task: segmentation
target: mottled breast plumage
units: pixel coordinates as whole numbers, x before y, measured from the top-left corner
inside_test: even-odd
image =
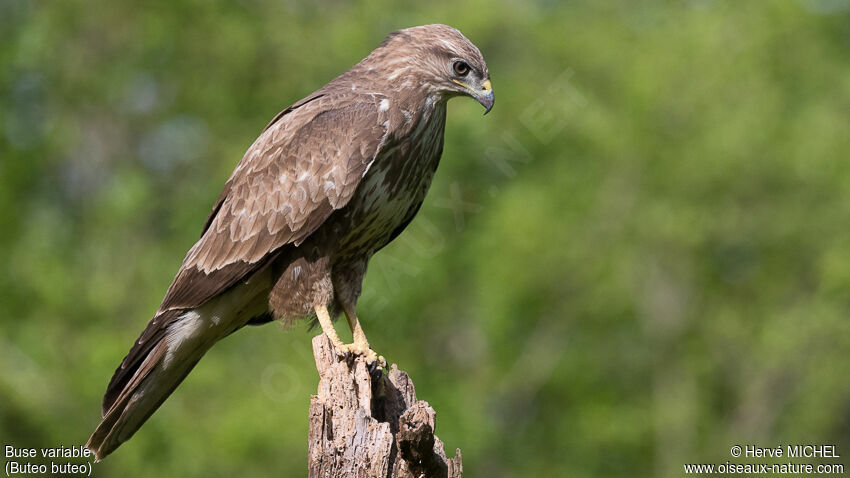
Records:
[[[337,239],[337,249],[334,255],[338,262],[351,261],[363,256],[367,257],[383,247],[411,221],[424,200],[439,162],[442,150],[445,121],[445,102],[435,102],[427,108],[422,108],[411,116],[401,115],[404,119],[395,129],[391,127],[387,141],[365,175],[347,206],[333,214],[328,221],[327,228]]]

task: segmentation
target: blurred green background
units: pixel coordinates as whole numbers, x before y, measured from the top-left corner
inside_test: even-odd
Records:
[[[498,100],[490,116],[469,98],[450,102],[444,158],[428,199],[408,231],[372,260],[359,310],[373,347],[411,374],[419,394],[438,410],[438,434],[450,450],[461,447],[467,476],[683,476],[683,463],[728,461],[730,445],[835,444],[845,458],[850,452],[850,1],[461,2],[301,2],[268,0],[153,2],[1,0],[0,10],[0,444],[33,447],[83,444],[99,419],[100,398],[114,369],[154,311],[232,168],[271,117],[366,56],[389,31],[437,21],[458,27],[483,50]],[[287,331],[274,324],[244,330],[214,347],[187,380],[131,441],[95,468],[95,476],[302,476],[306,471],[307,405],[317,383],[306,326]]]

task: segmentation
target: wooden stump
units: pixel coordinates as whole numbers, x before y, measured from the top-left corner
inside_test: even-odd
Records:
[[[330,342],[323,333],[313,338],[313,352],[320,378],[317,395],[312,395],[309,416],[308,470],[310,478],[387,477],[425,477],[460,478],[462,470],[461,453],[457,448],[455,458],[447,459],[442,442],[434,435],[436,412],[426,401],[416,399],[414,385],[408,375],[393,364],[389,372],[373,383],[364,359],[358,356],[350,364],[337,357]]]

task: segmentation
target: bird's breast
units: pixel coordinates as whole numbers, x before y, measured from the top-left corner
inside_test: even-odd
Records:
[[[364,176],[347,206],[336,213],[331,225],[338,240],[338,255],[351,256],[371,253],[387,244],[400,227],[408,223],[423,201],[437,167],[442,150],[445,110],[443,106],[424,118],[405,137],[395,138],[383,147]]]

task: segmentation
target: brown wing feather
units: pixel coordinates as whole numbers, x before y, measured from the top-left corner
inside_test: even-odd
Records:
[[[263,133],[270,128],[286,115],[296,109],[310,102],[325,96],[324,94],[314,94],[288,107],[277,114],[266,126],[263,130]],[[217,200],[206,220],[201,235],[203,235],[207,230],[216,216],[222,204],[227,197],[230,191],[230,181],[228,181]]]
[[[299,245],[323,223],[335,209],[342,208],[350,199],[358,183],[379,151],[387,132],[385,119],[373,100],[365,102],[352,98],[320,94],[302,101],[278,115],[249,149],[231,176],[205,224],[202,236],[187,254],[157,313],[151,320],[110,381],[103,403],[104,413],[111,407],[135,374],[140,364],[164,335],[169,325],[179,319],[185,310],[197,307],[246,279],[286,244]]]
[[[333,97],[323,97],[304,106],[310,117],[301,128],[292,128],[288,121],[280,121],[267,130],[248,151],[227,184],[228,194],[222,201],[203,236],[187,254],[177,278],[167,293],[160,310],[195,308],[230,287],[259,265],[272,253],[288,243],[298,245],[317,229],[335,209],[343,207],[349,200],[368,166],[377,154],[386,132],[380,113],[372,102],[352,102],[338,106],[333,104]]]

